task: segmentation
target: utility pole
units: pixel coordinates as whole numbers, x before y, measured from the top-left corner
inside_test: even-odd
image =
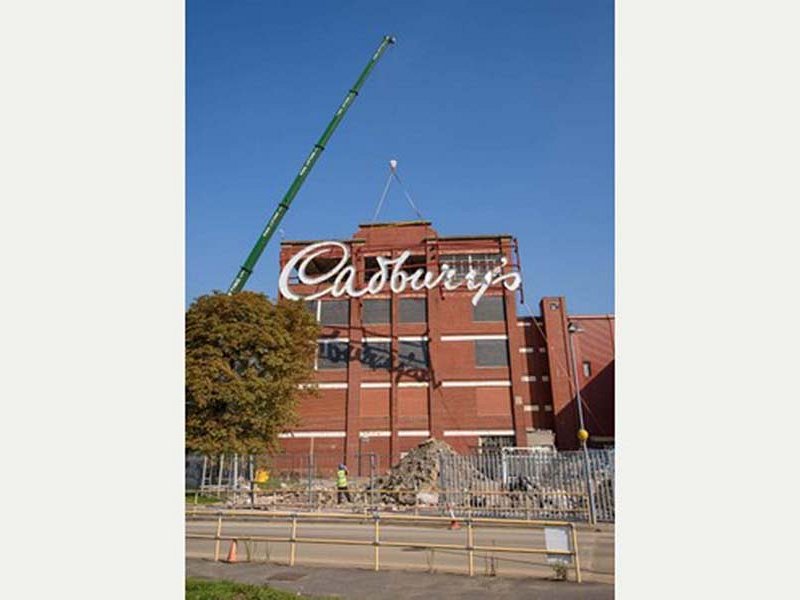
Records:
[[[573,377],[576,393],[577,412],[579,423],[578,437],[582,447],[584,462],[585,474],[589,503],[589,520],[592,525],[596,525],[596,508],[594,494],[594,488],[591,473],[588,449],[587,446],[588,432],[585,428],[583,415],[582,402],[578,377],[573,339],[574,335],[582,331],[575,323],[570,322],[568,326],[570,353],[571,357]]]

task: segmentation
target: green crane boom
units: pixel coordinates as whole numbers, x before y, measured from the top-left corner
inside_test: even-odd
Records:
[[[244,263],[228,289],[228,295],[240,292],[245,285],[262,253],[314,165],[331,137],[358,94],[361,87],[380,58],[389,45],[395,43],[395,38],[386,35],[354,85],[349,91],[322,135],[314,146],[288,190],[278,205]]]

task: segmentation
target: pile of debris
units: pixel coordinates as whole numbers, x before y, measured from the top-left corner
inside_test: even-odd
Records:
[[[375,490],[381,503],[391,505],[437,505],[439,501],[439,485],[440,481],[441,455],[457,455],[456,451],[445,442],[430,438],[410,451],[393,467],[387,475],[376,478],[371,486],[367,486],[368,491]],[[485,475],[470,467],[470,476],[475,479],[485,480]]]

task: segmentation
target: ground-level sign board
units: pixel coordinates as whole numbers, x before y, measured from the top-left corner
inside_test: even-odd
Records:
[[[545,538],[545,544],[548,551],[568,552],[572,551],[570,543],[570,531],[568,527],[564,526],[548,526],[544,528]],[[558,564],[568,566],[571,562],[571,556],[563,554],[547,554],[547,562],[552,565]]]

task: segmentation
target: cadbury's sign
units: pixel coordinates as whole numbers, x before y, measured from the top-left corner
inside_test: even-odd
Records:
[[[284,297],[294,300],[313,300],[328,295],[335,297],[347,296],[357,298],[367,294],[372,295],[382,292],[388,285],[393,293],[402,293],[408,286],[412,290],[433,289],[441,285],[451,292],[464,284],[468,290],[475,291],[471,304],[476,305],[489,287],[500,284],[510,291],[516,291],[521,284],[520,272],[513,271],[502,273],[503,268],[507,263],[506,258],[500,258],[500,264],[481,275],[471,269],[462,277],[457,276],[457,270],[446,264],[441,264],[438,275],[422,268],[408,274],[404,269],[404,264],[411,253],[407,250],[394,259],[377,257],[378,269],[362,289],[356,289],[356,269],[349,263],[350,251],[343,243],[332,241],[311,244],[293,256],[284,266],[279,279],[279,290]],[[329,253],[338,249],[342,255],[337,264],[327,272],[312,275],[307,272],[308,266],[316,258]],[[317,286],[328,284],[321,290],[305,296],[294,293],[289,286],[289,279],[295,269],[300,284]]]

